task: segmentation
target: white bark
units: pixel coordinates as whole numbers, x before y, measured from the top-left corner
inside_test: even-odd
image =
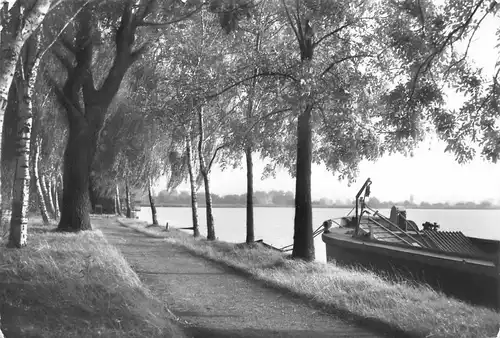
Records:
[[[41,151],[41,142],[39,136],[35,140],[34,154],[33,173],[33,177],[35,181],[38,200],[38,204],[43,221],[44,224],[48,224],[49,222],[47,211],[40,180],[39,169],[39,155]]]
[[[54,179],[52,182],[54,183],[50,186],[52,186],[52,191],[51,189],[52,194],[54,209],[54,216],[56,220],[59,219],[60,213],[59,205],[58,188],[57,179]]]
[[[186,147],[188,166],[188,170],[190,183],[191,193],[191,207],[192,211],[193,233],[194,237],[198,237],[200,234],[199,229],[198,210],[196,182],[193,166],[192,150],[191,137],[188,132],[186,139]]]
[[[53,206],[49,201],[48,192],[46,184],[45,176],[43,173],[39,174],[39,180],[41,188],[42,198],[46,207],[46,209],[48,213],[51,217],[51,219],[54,214]]]
[[[55,206],[52,194],[52,182],[50,178],[51,177],[45,177],[46,183],[46,188],[47,204],[49,207],[53,219],[55,220],[57,219],[57,215]]]
[[[4,115],[7,104],[8,93],[13,79],[17,62],[22,48],[25,42],[38,27],[42,22],[49,10],[53,1],[51,0],[37,0],[30,10],[23,9],[23,19],[20,25],[17,25],[19,18],[21,9],[21,5],[15,1],[10,0],[5,2],[1,10],[1,16],[6,19],[0,23],[2,28],[0,44],[0,132],[2,128]]]
[[[31,138],[33,113],[32,106],[32,98],[39,66],[40,59],[37,60],[35,53],[39,40],[30,40],[31,49],[26,47],[20,62],[21,76],[17,82],[19,120],[18,124],[17,147],[15,177],[13,187],[12,212],[10,225],[9,244],[16,247],[21,247],[27,245],[27,226],[28,220],[27,215],[29,207],[30,173],[29,174],[30,160]]]
[[[115,195],[116,201],[116,213],[120,216],[122,216],[122,211],[120,196],[119,187],[117,183],[116,186],[116,197]]]
[[[5,113],[8,101],[8,95],[14,76],[16,65],[22,48],[25,42],[28,38],[40,25],[48,12],[51,8],[52,0],[37,0],[29,9],[23,11],[23,20],[20,22],[21,5],[19,1],[12,0],[2,1],[0,9],[0,111],[0,141],[2,138],[2,133]],[[1,214],[1,195],[0,193],[0,216]],[[0,163],[1,161],[1,150],[0,152]],[[0,171],[0,179],[1,177],[1,169]]]

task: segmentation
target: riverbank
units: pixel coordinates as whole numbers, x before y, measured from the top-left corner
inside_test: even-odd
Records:
[[[21,249],[6,249],[4,241],[0,241],[0,326],[6,337],[184,337],[183,333],[172,321],[167,309],[151,295],[117,249],[106,242],[100,231],[88,231],[76,234],[53,233],[54,225],[44,227],[39,219],[30,220],[28,235],[28,246]]]
[[[211,242],[201,239],[195,240],[189,234],[173,229],[167,232],[162,227],[148,226],[145,222],[121,219],[122,223],[141,232],[157,237],[165,238],[170,243],[180,246],[193,253],[232,268],[246,276],[264,282],[267,286],[285,291],[309,302],[312,306],[369,327],[380,330],[391,328],[396,332],[405,332],[408,336],[421,337],[493,337],[498,333],[499,314],[489,309],[472,306],[460,301],[450,298],[427,287],[403,282],[395,283],[383,279],[369,272],[337,267],[331,264],[298,262],[289,260],[282,253],[267,249],[259,245],[249,248],[245,245],[215,241]]]

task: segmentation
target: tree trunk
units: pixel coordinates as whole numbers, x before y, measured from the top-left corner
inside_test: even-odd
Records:
[[[85,121],[83,116],[78,117],[74,116],[75,119],[69,124],[69,132],[67,144],[64,154],[63,185],[63,200],[61,212],[61,217],[58,226],[58,231],[66,231],[73,232],[92,229],[90,219],[90,201],[89,190],[90,170],[95,150],[95,146],[94,133]]]
[[[63,196],[63,203],[61,213],[61,220],[57,229],[69,231],[75,231],[91,229],[90,214],[89,182],[92,164],[96,150],[99,132],[103,126],[108,108],[119,89],[124,76],[129,68],[142,54],[146,49],[146,44],[136,48],[135,36],[137,25],[147,14],[149,6],[138,8],[131,2],[126,2],[115,37],[115,56],[106,76],[101,82],[101,87],[97,89],[91,66],[94,53],[94,48],[91,36],[93,29],[91,25],[93,14],[92,9],[88,8],[81,11],[76,18],[78,30],[76,32],[74,50],[76,54],[66,58],[64,63],[68,73],[62,89],[54,86],[59,99],[65,109],[69,127],[69,137],[64,157]],[[127,216],[131,216],[130,204],[128,199],[127,208]],[[127,185],[127,198],[129,198]]]
[[[30,174],[29,173],[30,145],[32,126],[32,103],[31,96],[33,91],[29,89],[28,78],[18,78],[16,81],[18,96],[18,110],[19,118],[17,130],[17,137],[16,166],[14,178],[12,202],[12,209],[10,225],[9,242],[8,246],[19,248],[27,244],[27,227],[28,221],[27,214],[29,207]],[[22,60],[20,67],[25,67],[26,61]]]
[[[41,151],[41,141],[38,135],[35,139],[34,155],[33,172],[33,177],[35,181],[38,201],[38,204],[42,218],[44,224],[49,224],[49,219],[43,194],[39,172],[39,155]]]
[[[44,173],[39,175],[39,180],[40,182],[42,195],[47,212],[48,212],[49,218],[53,219],[54,212],[52,203],[51,202],[48,195],[49,194],[47,188],[46,182]]]
[[[12,209],[10,227],[9,245],[18,248],[27,245],[27,226],[28,220],[27,215],[29,207],[30,189],[30,157],[33,111],[32,99],[33,95],[40,62],[40,58],[37,58],[37,53],[40,40],[30,37],[21,52],[21,56],[19,64],[19,75],[16,80],[18,100],[18,110],[19,118],[17,132],[17,140],[16,165],[13,188]]]
[[[247,229],[246,238],[246,243],[250,244],[255,241],[254,229],[253,194],[253,171],[252,148],[248,145],[245,150],[246,155],[247,175],[247,197],[246,220],[246,231]]]
[[[0,140],[2,139],[2,135],[5,112],[7,108],[8,99],[8,95],[14,76],[17,62],[23,46],[28,37],[36,30],[46,16],[51,4],[51,0],[38,0],[29,10],[25,9],[21,17],[21,1],[16,1],[9,9],[9,1],[0,3],[0,88]],[[2,202],[0,193],[0,218],[2,213]],[[0,152],[0,164],[1,162],[1,150]],[[0,183],[1,181],[1,169],[0,171]]]
[[[53,201],[54,205],[55,219],[58,220],[60,216],[58,189],[57,179],[55,179],[53,184],[52,187]]]
[[[155,205],[155,203],[152,190],[152,184],[151,179],[149,179],[148,186],[148,193],[150,204],[152,215],[152,219],[153,225],[158,225],[157,215],[157,211]]]
[[[255,241],[254,228],[253,189],[253,171],[252,148],[252,135],[249,133],[246,138],[247,143],[245,149],[247,172],[247,195],[246,218],[246,243],[249,244]],[[253,71],[254,78],[252,80],[251,88],[249,97],[247,115],[247,122],[250,126],[252,120],[254,107],[255,92],[258,69],[256,66]],[[255,50],[257,54],[260,49],[260,32],[256,35],[255,46]]]
[[[203,120],[203,107],[198,108],[199,135],[198,150],[199,155],[200,167],[200,171],[203,177],[205,190],[206,208],[207,234],[207,240],[216,240],[215,234],[214,221],[212,209],[212,202],[210,190],[209,173],[210,168],[206,167],[203,151],[204,131]]]
[[[90,174],[89,181],[89,197],[91,208],[90,207],[91,213],[96,213],[96,209],[97,199],[94,187],[93,178],[92,174],[91,176]]]
[[[52,180],[47,176],[44,177],[45,181],[47,201],[47,205],[48,205],[52,215],[51,215],[54,220],[57,220],[56,210],[53,198],[53,193]]]
[[[189,177],[190,182],[191,194],[192,224],[193,222],[193,233],[194,237],[199,237],[200,235],[198,217],[198,208],[196,186],[196,181],[194,173],[193,165],[192,152],[191,137],[188,132],[188,134],[186,137],[186,143],[187,161]]]
[[[117,183],[116,185],[115,194],[116,202],[116,206],[117,214],[120,216],[122,216],[122,212],[121,205],[120,196],[119,187]]]
[[[130,197],[130,193],[129,189],[128,180],[125,181],[126,197],[126,216],[127,218],[131,218],[132,216],[131,204]]]
[[[296,176],[295,207],[294,234],[294,240],[292,257],[312,261],[315,259],[315,255],[312,225],[311,185],[312,138],[312,129],[311,125],[312,105],[307,104],[299,116],[297,133],[298,137],[297,143]]]
[[[206,208],[207,230],[207,239],[210,240],[214,240],[216,239],[215,234],[214,222],[212,206],[212,200],[210,191],[210,187],[209,174],[206,172],[202,171],[202,175],[203,177],[205,190]]]

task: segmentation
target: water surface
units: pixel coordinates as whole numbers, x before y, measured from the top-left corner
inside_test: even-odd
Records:
[[[467,236],[500,240],[500,210],[471,210],[407,209],[407,219],[414,220],[419,226],[426,221],[437,222],[441,226],[440,230],[455,231],[461,231]],[[255,227],[255,237],[277,247],[281,247],[293,243],[294,208],[278,207],[256,207],[254,211]],[[244,242],[246,235],[246,208],[213,208],[216,236],[221,240],[232,242]],[[159,223],[164,226],[167,221],[171,227],[192,227],[191,209],[187,207],[161,207],[157,209]],[[313,208],[313,225],[314,229],[320,226],[325,219],[343,217],[352,209],[324,208]],[[319,235],[315,240],[316,259],[320,261],[326,261],[326,248]],[[206,208],[199,208],[200,231],[206,237]],[[151,223],[151,212],[149,207],[142,207],[138,218]],[[380,209],[384,215],[389,216],[390,211],[386,209]]]

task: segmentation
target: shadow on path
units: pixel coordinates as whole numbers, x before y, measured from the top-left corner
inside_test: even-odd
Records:
[[[180,248],[161,239],[145,236],[131,229],[121,226],[114,220],[94,220],[94,224],[101,230],[111,244],[119,248],[129,263],[156,297],[164,302],[186,327],[186,333],[193,337],[380,337],[384,337],[313,308],[299,300],[272,289],[263,286],[228,269],[191,254]]]

